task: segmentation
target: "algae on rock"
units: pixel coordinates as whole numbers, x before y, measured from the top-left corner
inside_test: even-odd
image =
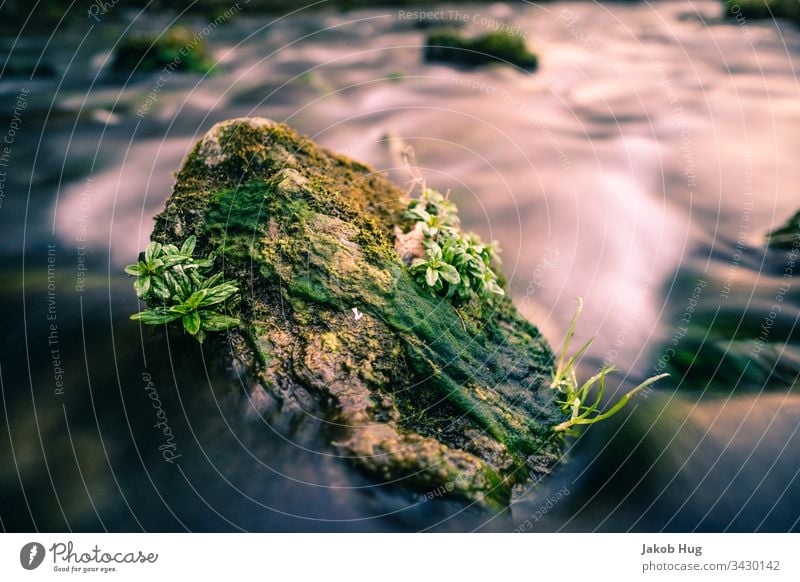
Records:
[[[513,486],[547,470],[557,459],[561,440],[550,428],[565,419],[549,386],[554,355],[536,328],[520,316],[507,297],[486,309],[457,312],[451,304],[419,287],[395,249],[394,233],[407,206],[402,193],[385,178],[364,165],[323,149],[284,126],[258,117],[219,122],[201,140],[185,160],[164,211],[157,217],[153,240],[173,244],[195,234],[199,253],[215,252],[227,279],[234,279],[243,296],[236,314],[243,323],[229,335],[233,356],[243,362],[249,374],[286,406],[301,406],[306,413],[320,415],[336,451],[379,479],[424,492],[445,485],[450,494],[499,508],[508,504]]]

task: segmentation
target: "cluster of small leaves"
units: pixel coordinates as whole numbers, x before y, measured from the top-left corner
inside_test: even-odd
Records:
[[[563,411],[571,414],[569,419],[553,427],[554,432],[572,435],[576,434],[576,426],[593,424],[611,417],[624,407],[636,394],[657,381],[670,375],[666,373],[649,378],[625,394],[607,410],[601,413],[599,409],[605,389],[606,376],[617,369],[613,366],[603,366],[599,372],[581,384],[577,379],[575,368],[578,361],[591,344],[594,338],[589,339],[576,353],[569,357],[567,356],[578,318],[582,310],[583,300],[577,297],[578,305],[574,314],[559,357],[551,386],[561,394],[563,399],[559,401]],[[590,404],[589,397],[595,385],[600,386],[593,400]]]
[[[196,243],[195,237],[189,237],[180,249],[175,245],[152,242],[147,246],[140,261],[125,267],[125,272],[136,277],[134,287],[138,297],[145,302],[148,308],[131,316],[131,319],[150,325],[163,325],[180,319],[185,331],[202,343],[206,332],[222,331],[240,324],[239,319],[223,314],[227,304],[238,291],[237,287],[229,283],[221,282],[222,273],[209,276],[208,271],[213,267],[214,257],[198,259],[192,257]]]
[[[439,192],[424,187],[420,198],[410,201],[405,216],[415,221],[415,228],[421,229],[423,237],[424,257],[414,259],[409,269],[419,284],[428,288],[434,293],[465,304],[474,298],[489,302],[505,294],[492,267],[492,263],[499,263],[498,253],[495,242],[488,244],[483,243],[478,236],[472,233],[465,233],[460,229],[456,206]]]

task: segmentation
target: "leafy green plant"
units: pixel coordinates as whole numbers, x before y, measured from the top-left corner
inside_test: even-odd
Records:
[[[179,264],[183,264],[190,268],[208,267],[212,265],[212,261],[193,261],[192,255],[196,242],[195,237],[191,237],[184,242],[180,250],[175,245],[162,245],[156,242],[151,242],[146,248],[141,259],[138,263],[129,265],[124,268],[126,273],[137,277],[134,286],[138,297],[144,300],[152,297],[169,298],[163,280],[164,272]]]
[[[456,205],[440,193],[428,188],[423,188],[420,198],[412,200],[404,216],[414,221],[414,230],[419,230],[422,236],[422,245],[424,256],[413,259],[410,266],[410,271],[418,283],[435,294],[453,299],[457,303],[466,303],[475,298],[489,302],[504,295],[504,291],[498,282],[498,277],[492,268],[493,264],[499,261],[496,243],[484,244],[476,234],[463,232],[460,228]]]
[[[138,297],[146,303],[147,309],[132,315],[131,319],[150,325],[163,325],[180,319],[185,331],[202,343],[207,331],[222,331],[240,324],[239,320],[223,313],[227,303],[238,291],[237,287],[229,283],[221,282],[221,272],[208,277],[208,272],[213,266],[214,256],[202,259],[192,257],[196,243],[195,237],[189,237],[180,249],[174,245],[165,245],[155,242],[149,243],[139,262],[125,267],[125,272],[136,277],[134,287]]]
[[[577,297],[578,305],[572,319],[559,356],[551,387],[559,392],[563,398],[560,402],[563,411],[571,413],[569,419],[553,427],[554,431],[573,435],[577,433],[573,427],[580,425],[589,425],[607,419],[621,410],[633,397],[652,384],[670,374],[666,373],[651,377],[638,385],[623,396],[604,413],[599,410],[605,389],[606,376],[617,369],[613,366],[603,366],[599,372],[581,384],[578,380],[575,369],[577,363],[595,338],[590,338],[574,355],[567,357],[578,319],[583,307],[583,300]],[[589,403],[590,395],[596,384],[599,388],[593,400]]]

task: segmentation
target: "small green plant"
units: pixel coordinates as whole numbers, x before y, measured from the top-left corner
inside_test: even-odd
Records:
[[[163,325],[180,319],[185,331],[202,343],[207,331],[222,331],[240,324],[239,319],[223,314],[226,305],[238,291],[237,287],[229,283],[220,282],[222,273],[208,276],[208,272],[213,266],[213,256],[199,260],[192,256],[196,243],[195,237],[189,237],[180,249],[174,245],[165,245],[155,242],[149,243],[139,262],[125,267],[125,273],[136,277],[134,288],[139,299],[145,301],[148,308],[131,316],[131,320],[137,320],[149,325]]]
[[[493,263],[499,262],[496,243],[484,244],[476,234],[463,232],[460,228],[456,205],[438,191],[423,187],[420,199],[412,199],[404,216],[414,221],[414,230],[421,234],[424,256],[414,258],[410,266],[410,270],[416,281],[435,294],[453,299],[457,303],[466,303],[475,298],[489,302],[504,295],[504,291],[499,284],[497,275],[492,268]]]
[[[613,366],[603,366],[599,372],[580,385],[574,368],[594,339],[589,339],[576,353],[568,357],[569,346],[574,335],[576,324],[583,307],[583,300],[577,297],[578,305],[572,319],[559,356],[551,387],[559,392],[563,398],[560,402],[563,411],[571,413],[569,419],[553,427],[554,432],[576,435],[574,427],[578,425],[589,425],[606,419],[617,413],[637,394],[657,381],[670,375],[665,373],[647,379],[624,395],[606,411],[601,413],[599,409],[605,389],[606,376],[617,369]],[[589,403],[590,394],[595,385],[600,386],[593,401]]]

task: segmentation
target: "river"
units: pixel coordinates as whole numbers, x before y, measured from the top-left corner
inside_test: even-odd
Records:
[[[799,30],[788,23],[722,21],[721,2],[577,3],[459,5],[442,7],[443,20],[474,34],[510,22],[540,59],[534,74],[502,66],[465,70],[423,62],[424,21],[392,8],[350,12],[302,12],[279,19],[244,12],[205,36],[220,66],[214,76],[141,74],[122,79],[109,74],[110,55],[127,23],[95,21],[54,35],[2,38],[2,54],[12,59],[43,60],[58,72],[53,78],[0,78],[5,142],[0,220],[2,227],[2,397],[9,430],[0,437],[0,519],[8,530],[507,531],[797,531],[800,521],[800,399],[793,389],[800,366],[797,326],[800,292],[786,252],[766,249],[763,236],[799,208],[800,152]],[[597,337],[581,367],[587,375],[603,362],[617,366],[618,395],[688,350],[707,350],[713,337],[720,352],[702,351],[704,361],[642,395],[625,412],[571,440],[551,477],[517,494],[510,511],[493,515],[450,499],[377,485],[335,455],[314,420],[284,411],[259,419],[242,396],[248,378],[187,340],[144,334],[127,316],[137,308],[134,292],[122,269],[144,247],[184,155],[215,121],[255,115],[285,122],[319,143],[385,171],[401,186],[412,179],[399,152],[409,145],[428,186],[452,191],[466,227],[500,243],[511,295],[522,312],[556,345],[565,332],[578,294],[586,301],[576,341]],[[775,333],[766,338],[784,375],[715,380],[730,364],[724,357],[743,328],[761,330],[764,320]],[[170,20],[149,15],[130,21],[131,30],[159,30]],[[201,31],[205,21],[189,19],[186,23]]]

